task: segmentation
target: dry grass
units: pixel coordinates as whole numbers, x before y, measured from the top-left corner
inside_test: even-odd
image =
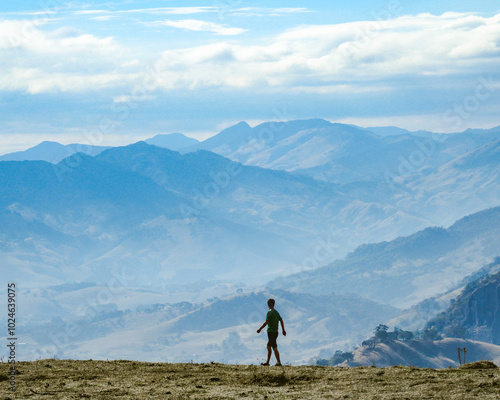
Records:
[[[474,368],[461,368],[437,370],[406,367],[377,368],[373,367],[342,368],[310,366],[265,367],[249,365],[144,363],[129,361],[101,361],[42,360],[34,362],[17,362],[17,390],[14,396],[8,391],[9,383],[6,379],[9,365],[4,363],[0,364],[0,397],[4,399],[152,399],[269,399],[398,399],[498,399],[500,395],[500,370],[486,363],[474,365]]]

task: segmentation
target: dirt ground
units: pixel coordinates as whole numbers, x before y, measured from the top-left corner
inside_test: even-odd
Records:
[[[93,361],[55,360],[51,359],[32,362],[16,362],[15,392],[10,391],[9,363],[0,363],[0,399],[170,399],[174,400],[187,399],[371,399],[419,399],[500,399],[500,370],[487,362],[477,363],[460,368],[438,370],[409,367],[392,367],[386,368],[364,367],[348,368],[309,366],[266,367],[253,365],[188,364],[147,363],[128,361]]]

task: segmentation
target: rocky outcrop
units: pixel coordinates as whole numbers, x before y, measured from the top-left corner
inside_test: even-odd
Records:
[[[433,327],[445,336],[452,337],[463,337],[495,344],[500,344],[500,272],[481,278],[468,284],[462,293],[450,306],[447,310],[428,322],[426,328],[431,328]],[[496,262],[500,261],[497,257]]]
[[[471,293],[464,308],[464,317],[462,325],[466,327],[471,336],[486,336],[481,339],[496,344],[500,344],[500,274],[497,274],[490,279]]]
[[[438,341],[433,341],[413,340],[408,342],[392,341],[377,344],[373,347],[362,346],[354,351],[352,359],[337,365],[350,367],[365,366],[387,367],[397,365],[408,366],[412,366],[424,368],[437,368],[458,367],[459,362],[457,349],[467,348],[466,361],[468,363],[483,360],[491,360],[496,364],[500,364],[500,346],[482,342],[469,340],[448,338]]]

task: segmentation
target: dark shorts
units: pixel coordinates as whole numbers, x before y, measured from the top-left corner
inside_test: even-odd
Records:
[[[268,341],[267,346],[270,346],[271,348],[275,348],[277,347],[277,343],[276,341],[278,336],[278,332],[267,332],[268,336]]]

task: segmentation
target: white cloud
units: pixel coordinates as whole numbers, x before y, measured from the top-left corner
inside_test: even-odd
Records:
[[[36,53],[63,53],[68,52],[85,54],[86,53],[115,53],[121,49],[115,42],[112,37],[100,38],[90,34],[84,33],[74,28],[66,27],[47,32],[40,28],[49,21],[44,21],[44,23],[20,20],[5,20],[0,22],[0,49],[14,49],[23,50]]]
[[[171,20],[164,21],[155,23],[155,25],[161,25],[178,28],[191,31],[212,32],[221,35],[237,35],[246,32],[246,30],[241,28],[234,28],[219,24],[207,21],[197,20],[179,20],[175,21]]]
[[[33,94],[56,91],[65,92],[80,92],[95,89],[101,89],[119,86],[123,81],[133,79],[134,75],[107,73],[88,74],[80,73],[71,73],[63,72],[49,73],[43,69],[35,68],[12,68],[9,72],[0,76],[0,89],[5,90],[17,90],[26,91]]]
[[[1,13],[5,16],[5,15],[18,16],[37,16],[41,15],[44,16],[58,13],[59,12],[54,9],[45,9],[42,11],[23,11],[5,12]]]
[[[257,7],[239,7],[230,1],[224,2],[214,2],[218,5],[210,6],[186,7],[172,7],[146,8],[130,10],[121,10],[120,13],[140,13],[155,14],[178,15],[184,15],[210,13],[215,13],[220,14],[221,18],[227,15],[237,15],[250,17],[257,16],[280,16],[288,14],[309,12],[308,8],[300,7],[285,7],[279,8]]]
[[[116,103],[135,103],[139,101],[147,101],[156,99],[156,97],[152,95],[143,95],[139,97],[138,96],[128,95],[120,95],[118,96],[114,96],[113,98],[113,102]]]
[[[306,13],[311,11],[306,8],[301,7],[291,8],[274,8],[258,7],[254,7],[236,8],[232,9],[228,6],[224,11],[224,7],[221,7],[221,13],[229,13],[232,15],[244,16],[249,17],[281,16],[289,14]]]
[[[213,6],[205,6],[203,7],[170,7],[152,8],[148,8],[129,10],[122,10],[119,12],[126,13],[139,13],[162,14],[185,15],[212,12],[217,12],[220,8]]]
[[[271,39],[268,44],[250,45],[223,42],[183,49],[165,51],[156,68],[162,75],[165,88],[194,88],[215,86],[228,87],[274,87],[303,88],[309,91],[324,92],[326,87],[350,89],[354,86],[365,87],[372,82],[386,90],[392,86],[382,82],[401,77],[415,77],[475,74],[498,71],[500,66],[500,15],[488,18],[467,14],[448,13],[441,16],[427,14],[400,17],[387,21],[365,21],[334,25],[302,26],[285,32]]]
[[[107,21],[111,19],[117,17],[113,15],[106,15],[104,16],[99,16],[91,18],[90,18],[91,20],[102,21]]]
[[[109,12],[105,10],[78,10],[73,12],[75,13],[73,14],[78,15],[96,14],[101,14]]]
[[[423,80],[443,76],[451,79],[455,76],[476,76],[500,71],[500,14],[488,18],[473,14],[448,13],[438,16],[423,14],[412,16],[403,16],[384,21],[362,21],[343,24],[300,26],[267,39],[265,43],[249,44],[235,38],[230,41],[217,41],[204,45],[164,51],[154,66],[155,85],[163,89],[194,89],[210,87],[256,89],[269,88],[288,92],[323,93],[365,93],[369,91],[382,91],[399,90],[401,80],[410,83],[416,79]],[[0,26],[0,90],[26,90],[33,93],[53,90],[76,91],[114,87],[131,87],[142,79],[139,73],[148,69],[145,60],[136,54],[132,56],[111,37],[100,37],[71,28],[61,28],[51,31],[40,23],[2,20]],[[245,31],[205,20],[164,20],[161,24],[181,29],[216,33],[220,35],[235,35]],[[195,7],[181,10],[193,13],[214,7]],[[181,12],[170,8],[168,12]]]
[[[32,93],[39,93],[51,91],[81,91],[118,86],[133,79],[135,73],[126,67],[122,67],[128,59],[126,51],[116,44],[112,37],[100,38],[73,28],[61,28],[51,31],[42,30],[43,23],[38,22],[17,20],[9,21],[0,21],[0,84],[0,90],[22,90]]]

